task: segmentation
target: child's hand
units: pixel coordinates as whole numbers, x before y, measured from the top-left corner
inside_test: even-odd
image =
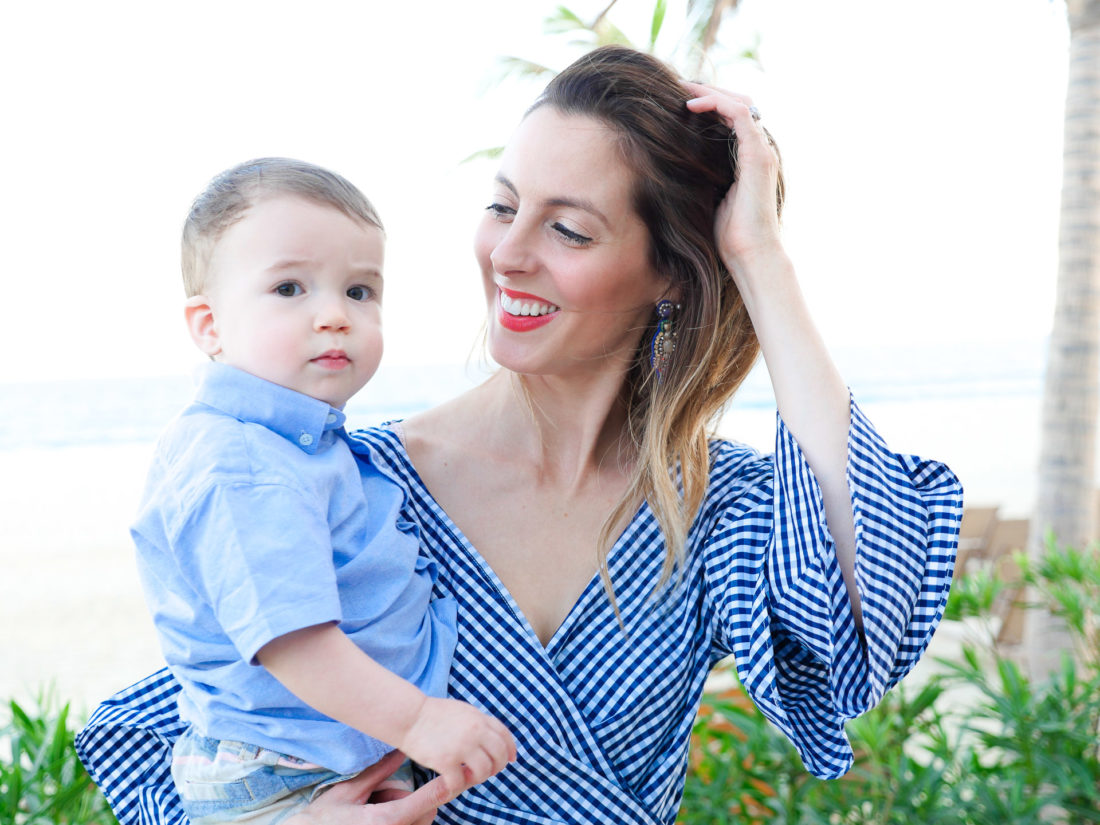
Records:
[[[516,758],[516,747],[512,735],[501,722],[466,703],[454,700],[427,697],[402,742],[393,743],[411,759],[435,771],[443,778],[449,794],[456,795],[465,788],[481,782],[499,771]]]

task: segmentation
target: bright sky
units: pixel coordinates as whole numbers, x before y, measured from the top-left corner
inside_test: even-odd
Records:
[[[243,159],[274,154],[302,157],[344,173],[373,199],[387,225],[386,359],[390,364],[463,361],[484,312],[471,249],[472,231],[488,198],[492,162],[458,163],[472,151],[504,142],[538,86],[480,92],[498,54],[516,53],[565,65],[574,54],[541,34],[542,19],[555,4],[541,0],[396,3],[326,0],[308,5],[280,0],[158,2],[18,3],[6,10],[0,48],[5,175],[0,253],[8,310],[0,332],[0,382],[65,378],[186,374],[200,359],[183,330],[177,235],[190,200],[213,174]],[[758,39],[763,69],[730,59],[715,72],[721,85],[752,93],[783,150],[789,185],[786,238],[822,330],[834,345],[1032,339],[1046,334],[1053,309],[1067,34],[1062,0],[925,0],[919,4],[863,0],[743,0],[743,9],[723,30],[729,54]],[[652,0],[621,0],[611,18],[641,41]],[[668,51],[683,3],[670,2]],[[571,6],[587,17],[604,1],[577,0]]]

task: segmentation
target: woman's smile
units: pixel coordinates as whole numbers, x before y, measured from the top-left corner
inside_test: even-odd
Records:
[[[541,327],[555,319],[561,311],[559,307],[535,295],[499,288],[498,295],[498,318],[503,327],[514,332],[526,332]]]
[[[559,311],[559,307],[537,296],[500,288],[500,302],[504,311],[514,316],[528,316],[543,315]]]
[[[648,229],[633,208],[634,173],[622,156],[617,136],[607,125],[588,117],[564,114],[550,107],[535,110],[524,119],[503,155],[490,202],[474,243],[490,308],[489,349],[495,362],[518,373],[544,375],[610,369],[614,352],[614,369],[618,370],[631,360],[656,301],[667,288],[667,281],[650,266]],[[543,329],[538,336],[514,335]]]

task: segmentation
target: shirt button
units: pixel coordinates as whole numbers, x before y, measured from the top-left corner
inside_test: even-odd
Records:
[[[298,440],[300,445],[309,447],[312,444],[314,440],[312,435],[308,433],[302,433]]]
[[[337,416],[333,413],[329,413],[327,416],[327,423],[331,424],[337,420]]]

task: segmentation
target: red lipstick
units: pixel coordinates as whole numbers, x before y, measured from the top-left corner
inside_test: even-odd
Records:
[[[504,289],[498,287],[497,318],[503,328],[516,332],[527,332],[541,327],[549,323],[559,315],[559,310],[536,316],[517,316],[506,312],[500,298],[505,295],[514,300],[529,300],[553,306],[550,302],[536,295]]]
[[[531,294],[508,289],[502,287],[498,287],[498,290],[513,299],[524,299],[536,301],[541,303],[552,304],[552,303],[539,296]]]

